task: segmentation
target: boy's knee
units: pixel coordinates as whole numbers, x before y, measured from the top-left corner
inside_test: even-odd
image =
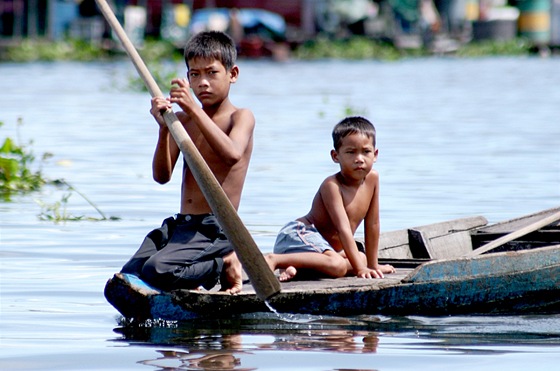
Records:
[[[346,260],[340,256],[333,256],[330,260],[330,265],[329,270],[331,273],[333,277],[337,278],[344,277],[347,273],[347,267]]]
[[[146,261],[142,268],[140,277],[147,283],[158,288],[165,290],[169,289],[175,280],[171,272],[168,272],[165,266],[158,262],[158,260],[152,257]]]
[[[151,283],[155,281],[157,276],[158,276],[158,272],[156,268],[156,265],[153,259],[148,259],[142,267],[141,272],[141,278],[147,282],[147,283]]]
[[[335,269],[333,270],[337,278],[338,278],[346,276],[347,272],[346,262],[342,262],[342,264],[340,263],[335,265]]]

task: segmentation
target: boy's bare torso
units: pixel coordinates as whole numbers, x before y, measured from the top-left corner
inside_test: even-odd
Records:
[[[366,177],[361,184],[355,184],[347,185],[342,183],[338,178],[339,174],[332,175],[325,180],[313,200],[310,212],[304,217],[297,219],[306,224],[313,224],[319,232],[337,252],[344,250],[339,238],[338,231],[331,218],[322,196],[323,185],[327,182],[334,182],[337,186],[341,195],[352,233],[355,233],[360,224],[364,220],[369,209],[374,194],[377,174],[373,169]]]
[[[235,209],[239,207],[240,200],[243,187],[253,146],[253,140],[250,138],[248,145],[240,160],[232,166],[224,162],[222,158],[217,154],[213,150],[196,124],[192,122],[186,114],[179,112],[178,117],[183,124],[187,132],[225,192]],[[212,211],[194,177],[186,163],[183,163],[183,179],[181,193],[181,214],[198,214],[211,213]],[[221,108],[210,117],[219,128],[228,135],[232,129],[234,122],[234,115],[238,114],[242,111],[230,104]]]

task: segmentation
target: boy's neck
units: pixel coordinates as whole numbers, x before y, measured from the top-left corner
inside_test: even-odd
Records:
[[[229,101],[227,97],[225,99],[218,103],[212,105],[206,106],[202,105],[203,110],[207,115],[211,117],[221,110],[222,108],[227,106],[229,103]]]
[[[352,179],[344,176],[340,170],[336,175],[336,179],[338,180],[340,184],[346,185],[352,187],[357,187],[361,185],[364,182],[365,178],[361,179]]]
[[[336,178],[340,184],[345,185],[351,187],[358,187],[364,183],[365,179],[365,177],[361,179],[353,179],[346,177],[341,173],[343,172],[339,172],[336,174]]]

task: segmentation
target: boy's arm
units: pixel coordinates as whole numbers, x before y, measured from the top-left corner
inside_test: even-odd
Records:
[[[229,132],[225,132],[217,125],[212,120],[200,107],[189,114],[190,118],[196,123],[199,129],[213,150],[228,166],[232,166],[242,159],[251,141],[255,125],[255,119],[252,112],[247,109],[239,109],[234,112],[231,117],[231,126]]]
[[[367,259],[367,264],[370,269],[378,270],[378,254],[380,230],[379,209],[379,175],[374,171],[373,184],[373,193],[367,213],[364,222],[365,248],[365,252]]]
[[[356,276],[364,278],[372,278],[371,273],[360,257],[349,219],[346,212],[338,184],[332,180],[326,180],[321,186],[320,193],[326,209],[333,224],[333,228],[337,231],[338,235],[346,256],[352,266]]]
[[[168,128],[162,115],[162,111],[171,107],[170,103],[165,99],[160,97],[152,98],[152,107],[150,111],[158,123],[159,127],[158,139],[152,162],[152,167],[153,177],[155,181],[161,184],[167,183],[171,178],[173,169],[178,158],[180,150],[171,136]]]
[[[190,91],[190,86],[187,79],[175,79],[171,82],[177,86],[171,89],[171,102],[177,103],[197,126],[208,143],[216,154],[228,165],[232,166],[242,158],[251,140],[255,124],[255,120],[251,111],[246,109],[240,109],[235,111],[231,117],[231,127],[225,132],[217,125],[212,120],[196,102]]]
[[[377,273],[379,277],[383,277],[383,273],[395,273],[395,268],[388,264],[380,266],[378,261],[380,229],[379,206],[379,176],[377,172],[374,172],[373,185],[374,183],[374,189],[371,201],[364,222],[365,246],[365,252],[367,259],[368,268],[372,269]]]

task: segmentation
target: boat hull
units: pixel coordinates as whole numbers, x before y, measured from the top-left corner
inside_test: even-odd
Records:
[[[435,316],[465,314],[531,314],[560,313],[560,246],[552,246],[528,251],[490,254],[472,259],[462,259],[425,263],[402,278],[389,278],[378,280],[366,280],[357,278],[323,279],[315,281],[291,282],[282,284],[282,291],[268,300],[268,305],[259,299],[249,286],[240,295],[231,295],[219,292],[205,292],[193,290],[179,290],[164,292],[151,288],[137,277],[118,273],[106,285],[105,296],[125,317],[140,320],[152,319],[185,320],[201,317],[228,317],[249,313],[270,311],[269,306],[280,313],[293,313],[344,316],[384,314],[389,315],[422,315]]]

